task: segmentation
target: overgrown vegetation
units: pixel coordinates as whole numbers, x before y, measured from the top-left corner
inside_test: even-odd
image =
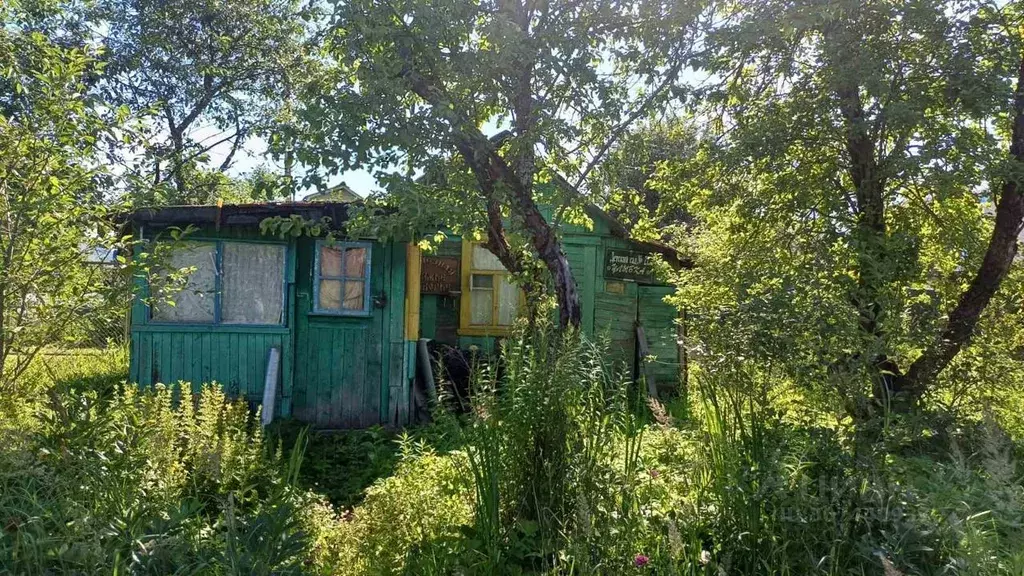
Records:
[[[20,388],[22,395],[4,405],[0,424],[0,516],[4,528],[0,540],[0,571],[15,574],[91,573],[202,574],[277,574],[302,572],[308,557],[305,544],[316,534],[312,516],[327,507],[319,497],[295,488],[303,440],[288,455],[264,439],[257,419],[245,403],[230,403],[217,385],[206,385],[194,397],[185,385],[142,391],[124,381],[123,362],[112,372],[110,356],[45,358],[28,377],[39,378]]]
[[[501,372],[481,368],[474,376],[474,411],[462,419],[441,412],[428,428],[393,437],[381,431],[316,437],[308,444],[299,428],[263,435],[245,404],[231,403],[216,386],[206,385],[197,396],[163,387],[142,391],[124,385],[124,370],[110,370],[109,358],[77,356],[33,366],[21,401],[5,403],[0,434],[0,570],[18,574],[123,572],[133,573],[552,574],[1020,574],[1024,567],[1024,496],[1019,459],[1024,452],[1019,392],[1000,405],[954,415],[937,407],[912,417],[893,417],[870,451],[858,444],[852,424],[811,407],[790,384],[753,372],[698,372],[688,420],[674,420],[659,403],[647,400],[620,370],[606,364],[602,346],[573,335],[508,340]],[[296,450],[274,438],[295,438]]]
[[[749,373],[699,374],[690,421],[674,421],[659,404],[638,401],[627,381],[602,362],[601,347],[572,338],[547,344],[516,341],[506,349],[507,370],[499,382],[489,373],[478,374],[475,412],[465,425],[461,449],[441,455],[427,447],[405,446],[396,475],[375,485],[345,524],[343,550],[351,573],[370,574],[619,574],[623,573],[704,574],[1019,574],[1024,562],[1024,491],[1016,458],[1021,448],[1021,429],[983,409],[958,424],[938,412],[893,420],[875,451],[859,451],[852,426],[807,409],[790,386]]]
[[[1018,251],[1024,220],[1024,3],[976,0],[694,1],[359,1],[11,0],[0,3],[0,574],[357,574],[1024,575],[1024,275]],[[280,423],[266,433],[248,406],[228,399],[216,383],[172,383],[143,391],[126,380],[126,350],[61,354],[93,324],[115,324],[126,311],[130,275],[150,275],[161,261],[118,227],[116,213],[133,204],[280,197],[363,166],[375,170],[388,192],[367,205],[351,228],[425,245],[443,227],[483,241],[533,296],[527,330],[503,343],[501,361],[475,367],[470,414],[437,413],[422,430],[309,434],[300,423]],[[634,238],[667,243],[681,255],[672,301],[684,315],[690,386],[663,406],[574,327],[582,320],[573,272],[559,246],[562,223],[588,225],[579,203],[586,197],[627,220]],[[279,174],[265,165],[242,180],[227,173],[254,134],[284,164]],[[269,222],[292,236],[320,230],[295,218]],[[136,245],[99,272],[86,257]],[[543,319],[557,301],[561,331],[547,331]],[[190,271],[164,271],[171,287]],[[177,242],[191,230],[161,231]]]

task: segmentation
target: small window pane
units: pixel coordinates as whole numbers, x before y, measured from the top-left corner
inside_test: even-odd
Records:
[[[471,292],[471,324],[476,325],[491,325],[493,312],[493,299],[494,295],[492,290],[485,290],[473,289]]]
[[[283,289],[286,247],[280,245],[228,242],[223,245],[222,322],[238,324],[283,324]]]
[[[343,249],[324,245],[320,247],[320,275],[323,277],[338,277],[342,276],[342,267]]]
[[[344,296],[343,309],[350,311],[359,311],[364,310],[364,284],[360,281],[346,281],[344,287]]]
[[[319,295],[318,308],[324,310],[340,310],[342,299],[342,281],[336,280],[321,280],[319,286]]]
[[[171,287],[161,281],[153,295],[156,299],[152,313],[152,319],[159,322],[202,323],[213,323],[215,318],[216,262],[216,245],[212,243],[183,243],[180,247],[176,247],[168,257],[167,268],[171,271],[176,272],[187,269],[191,270],[185,284]],[[174,305],[166,304],[167,300],[173,301]]]
[[[366,249],[361,247],[359,248],[348,248],[345,253],[345,260],[344,264],[345,272],[345,276],[351,278],[362,278],[365,276],[366,256]]]
[[[472,288],[490,289],[493,288],[493,275],[487,275],[473,274],[472,277]]]
[[[477,270],[504,271],[505,269],[498,258],[486,248],[475,243],[472,247],[472,269]]]
[[[520,295],[518,287],[504,279],[500,283],[500,295],[498,315],[499,315],[498,324],[505,326],[511,325],[514,321],[518,312]]]

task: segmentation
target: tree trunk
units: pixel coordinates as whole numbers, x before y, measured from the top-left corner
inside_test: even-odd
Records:
[[[1019,65],[1013,108],[1010,153],[1010,172],[1003,183],[996,211],[995,226],[981,266],[971,283],[949,315],[946,327],[941,335],[910,367],[905,376],[897,379],[898,388],[913,400],[917,400],[965,345],[970,342],[980,317],[1005,278],[1017,254],[1018,239],[1024,224],[1024,197],[1019,174],[1024,161],[1024,58]]]
[[[500,213],[498,217],[498,224],[494,224],[491,206],[497,206],[496,186],[501,183],[511,192],[513,212],[520,216],[531,240],[532,247],[551,274],[560,311],[560,324],[562,328],[580,325],[582,316],[579,296],[571,269],[556,235],[541,213],[529,189],[499,153],[495,146],[474,123],[460,114],[451,103],[440,86],[407,64],[401,75],[409,84],[413,92],[445,115],[452,128],[457,150],[472,170],[488,205],[489,221],[489,241],[499,246],[508,246],[503,236],[492,236],[492,230],[500,230]],[[501,250],[496,255],[505,267],[514,272],[521,271],[522,267],[508,250]]]
[[[857,288],[850,298],[858,313],[858,323],[868,350],[868,368],[872,381],[872,392],[877,402],[886,402],[892,392],[894,374],[899,373],[898,366],[887,356],[885,336],[881,321],[885,312],[881,296],[888,279],[884,271],[888,256],[884,193],[886,181],[876,158],[874,143],[867,128],[860,96],[860,87],[855,81],[837,88],[836,93],[846,129],[845,144],[850,163],[849,174],[855,188],[856,208],[855,246],[857,253]]]

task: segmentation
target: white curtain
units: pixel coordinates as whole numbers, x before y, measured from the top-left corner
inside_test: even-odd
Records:
[[[150,294],[154,299],[152,319],[159,322],[196,323],[212,323],[215,317],[216,266],[216,244],[189,242],[175,248],[168,257],[166,268],[175,272],[187,269],[191,270],[183,287],[176,286],[172,288],[165,281],[157,282],[156,293]],[[162,277],[166,280],[166,274]]]
[[[221,322],[233,324],[282,324],[284,311],[284,273],[286,248],[281,245],[249,243],[226,242],[223,249],[222,312]]]

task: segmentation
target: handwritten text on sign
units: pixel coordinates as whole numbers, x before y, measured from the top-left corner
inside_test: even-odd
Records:
[[[607,249],[605,254],[604,277],[649,282],[654,281],[653,262],[653,254],[625,250]]]
[[[426,256],[422,258],[421,279],[421,293],[446,295],[460,290],[460,259],[452,257],[436,257]]]

